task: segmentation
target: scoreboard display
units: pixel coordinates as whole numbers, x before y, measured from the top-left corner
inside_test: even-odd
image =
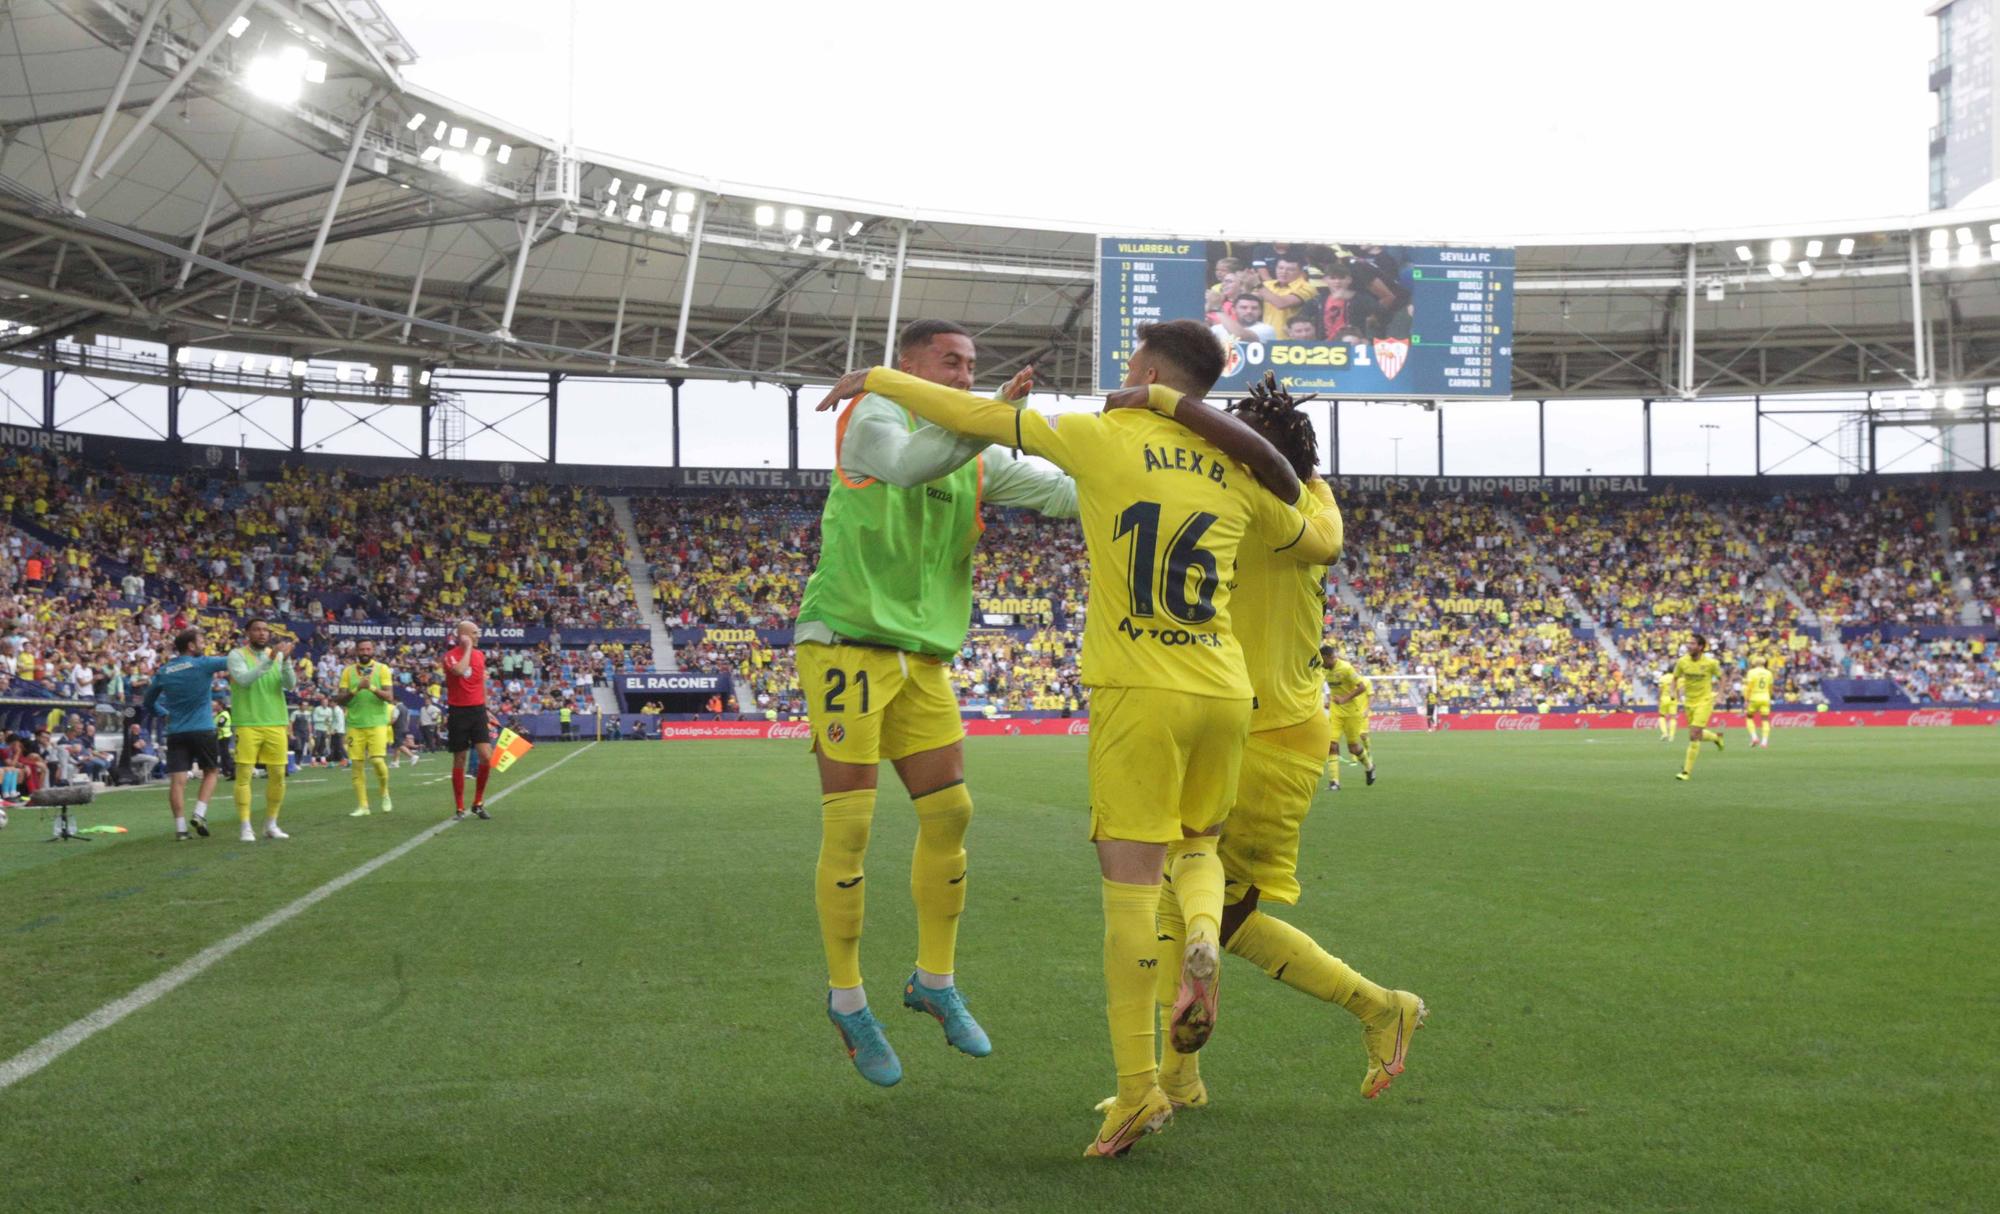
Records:
[[[1505,398],[1511,395],[1514,251],[1510,248],[1193,240],[1100,236],[1098,261],[1097,388],[1101,393],[1121,386],[1140,324],[1200,317],[1223,344],[1228,358],[1217,394],[1243,390],[1270,370],[1291,389],[1339,397]]]

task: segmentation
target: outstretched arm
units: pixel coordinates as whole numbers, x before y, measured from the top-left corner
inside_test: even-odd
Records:
[[[1248,468],[1260,484],[1287,503],[1298,500],[1301,484],[1289,462],[1271,443],[1244,422],[1196,397],[1188,397],[1157,387],[1144,398],[1137,395],[1141,389],[1121,389],[1108,395],[1106,408],[1153,407]],[[1152,402],[1158,397],[1163,405],[1171,401],[1170,407],[1160,407]]]

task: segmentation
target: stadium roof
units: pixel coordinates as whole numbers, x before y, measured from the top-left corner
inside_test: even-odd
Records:
[[[879,358],[891,316],[957,318],[979,333],[985,379],[1035,361],[1053,390],[1087,392],[1093,364],[1094,231],[1036,219],[930,211],[719,180],[606,152],[569,148],[409,84],[399,72],[416,54],[376,0],[15,0],[6,18],[15,53],[0,62],[0,319],[31,327],[0,334],[0,357],[33,363],[54,338],[106,333],[280,356],[543,371],[820,381]],[[1514,390],[1519,397],[1662,397],[1896,387],[1982,380],[2000,370],[2000,282],[1994,208],[1951,214],[1870,217],[1745,229],[1526,236],[1518,244]],[[1826,241],[1811,278],[1768,272],[1770,240]],[[1928,268],[1932,231],[1947,232],[1950,268]],[[1375,233],[1383,243],[1435,243],[1456,233]],[[803,231],[785,230],[786,209],[799,210]]]

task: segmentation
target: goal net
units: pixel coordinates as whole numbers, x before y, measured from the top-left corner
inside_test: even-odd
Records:
[[[1437,680],[1435,674],[1377,674],[1367,673],[1372,689],[1370,705],[1372,713],[1396,712],[1425,713],[1427,695],[1436,687]]]

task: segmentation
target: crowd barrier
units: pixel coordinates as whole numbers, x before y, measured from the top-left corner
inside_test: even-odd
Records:
[[[1611,713],[1469,713],[1440,715],[1438,731],[1532,732],[1596,730],[1649,730],[1657,728],[1657,713],[1615,712]],[[1773,728],[1932,727],[2000,725],[2000,709],[1925,709],[1866,711],[1778,711],[1772,715]],[[767,739],[806,741],[811,737],[808,723],[801,721],[670,721],[662,723],[662,740]],[[966,732],[973,736],[1088,736],[1088,718],[980,719],[966,721]],[[1372,733],[1423,732],[1428,728],[1425,716],[1413,713],[1371,715]],[[1744,716],[1739,712],[1717,712],[1710,724],[1741,729]]]

